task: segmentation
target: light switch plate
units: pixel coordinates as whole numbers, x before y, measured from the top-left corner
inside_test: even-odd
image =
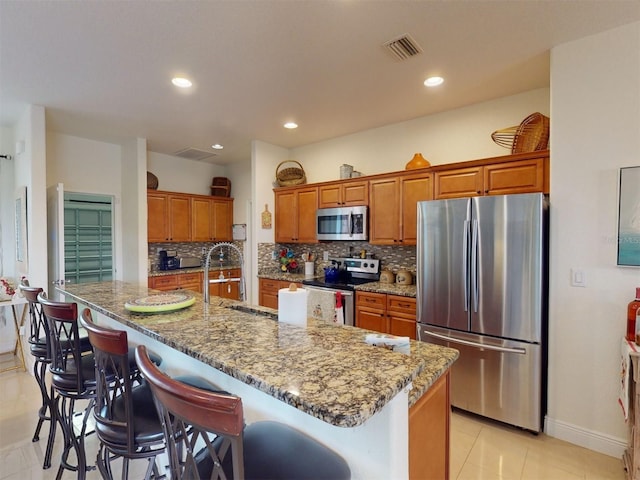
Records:
[[[583,269],[573,268],[571,270],[571,286],[578,287],[586,287],[586,275]]]

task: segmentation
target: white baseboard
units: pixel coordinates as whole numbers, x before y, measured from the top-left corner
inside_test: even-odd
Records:
[[[558,420],[552,418],[547,416],[545,420],[544,432],[548,435],[591,450],[615,457],[621,458],[627,446],[626,439],[623,439],[598,432],[587,430],[581,427]]]

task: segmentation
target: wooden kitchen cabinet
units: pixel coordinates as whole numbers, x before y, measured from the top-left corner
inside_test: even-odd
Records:
[[[151,277],[148,278],[148,287],[154,289],[164,291],[170,291],[180,289],[185,289],[197,292],[202,293],[203,281],[203,272],[189,272],[187,273],[175,273]]]
[[[205,241],[232,241],[233,207],[233,199],[225,197],[192,196],[191,201],[191,233],[192,241],[196,242]]]
[[[215,296],[237,300],[240,300],[240,281],[236,281],[235,279],[240,279],[241,275],[241,269],[231,268],[233,269],[215,270],[209,270],[209,280],[225,280],[221,282],[209,283],[209,292],[211,296]],[[219,278],[221,272],[223,275],[224,279]],[[229,281],[229,279],[234,279],[234,281]]]
[[[417,202],[433,199],[431,179],[431,174],[424,172],[378,178],[369,182],[370,228],[369,243],[374,244],[407,245],[415,245],[417,238]]]
[[[515,161],[487,163],[486,165],[449,169],[435,172],[434,182],[435,186],[435,199],[441,199],[467,197],[472,196],[543,192],[548,191],[547,178],[545,172],[547,168],[548,156]]]
[[[355,206],[368,205],[369,191],[369,185],[367,180],[362,181],[345,181],[333,182],[329,184],[320,185],[318,190],[319,194],[319,203],[318,208],[328,208],[346,206]]]
[[[288,288],[292,282],[281,280],[277,280],[265,278],[259,278],[259,305],[275,309],[278,309],[278,291],[284,288]],[[298,288],[303,288],[302,284],[294,282]]]
[[[409,479],[449,479],[450,437],[450,417],[451,413],[450,400],[450,371],[446,371],[418,401],[409,408]]]
[[[148,242],[186,242],[191,241],[191,203],[189,195],[170,192],[148,191],[147,197],[148,219]]]
[[[316,243],[316,211],[318,207],[318,188],[306,186],[299,188],[288,188],[284,190],[279,189],[275,191],[275,241],[281,243]]]
[[[356,291],[356,326],[362,328],[399,336],[406,336],[412,339],[417,339],[416,310],[416,298],[388,294]]]

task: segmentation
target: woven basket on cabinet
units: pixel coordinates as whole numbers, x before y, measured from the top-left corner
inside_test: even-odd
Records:
[[[279,186],[291,186],[305,184],[306,182],[306,176],[303,168],[301,164],[294,160],[285,160],[278,165],[276,169],[276,180]],[[289,167],[281,169],[282,165],[288,163],[294,163],[298,165],[298,167]]]
[[[550,126],[550,119],[541,113],[537,112],[526,117],[518,126],[509,127],[495,131],[491,135],[494,142],[503,147],[511,149],[511,153],[522,153],[548,149],[549,134]]]

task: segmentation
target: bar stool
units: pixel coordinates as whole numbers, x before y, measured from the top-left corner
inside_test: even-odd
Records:
[[[34,364],[33,373],[39,387],[42,399],[42,405],[38,412],[38,420],[32,442],[38,441],[41,429],[45,421],[50,421],[48,438],[43,465],[43,470],[51,467],[51,458],[56,429],[56,423],[51,421],[52,415],[54,391],[52,386],[48,392],[45,377],[47,368],[51,361],[51,355],[48,343],[48,326],[37,297],[44,289],[37,287],[31,287],[25,278],[18,287],[27,300],[30,323],[28,342],[30,346],[30,353],[34,358]]]
[[[129,460],[148,458],[148,467],[144,478],[148,480],[153,475],[156,479],[159,475],[155,460],[157,455],[164,452],[165,448],[163,428],[154,405],[153,397],[147,382],[143,381],[137,369],[132,372],[130,366],[128,339],[126,331],[102,327],[94,323],[89,309],[83,309],[80,322],[87,331],[94,351],[97,386],[94,414],[96,422],[96,432],[100,445],[96,462],[102,477],[112,479],[111,459],[122,457],[122,470],[120,479],[128,479]]]
[[[150,360],[143,345],[136,348],[136,361],[143,376],[150,384],[165,431],[172,479],[205,479],[232,478],[236,480],[251,479],[341,480],[350,478],[350,470],[345,460],[332,451],[311,438],[284,424],[268,421],[256,422],[244,428],[242,399],[238,396],[200,389],[180,382],[165,375]],[[196,444],[203,444],[204,448],[196,452]],[[217,436],[212,441],[212,434]]]
[[[95,401],[96,390],[95,367],[93,352],[82,352],[79,332],[77,303],[49,301],[42,291],[37,297],[47,321],[49,332],[49,342],[51,350],[51,362],[49,366],[52,386],[56,393],[51,411],[52,423],[54,418],[61,423],[64,436],[64,445],[59,468],[56,479],[60,479],[65,469],[77,472],[77,478],[82,480],[86,479],[86,472],[95,468],[87,466],[84,440],[88,419]],[[75,411],[75,403],[79,400],[88,400],[88,404],[84,411],[80,433],[75,434],[73,419]],[[77,458],[77,465],[70,464],[68,458],[71,449],[75,450]]]

